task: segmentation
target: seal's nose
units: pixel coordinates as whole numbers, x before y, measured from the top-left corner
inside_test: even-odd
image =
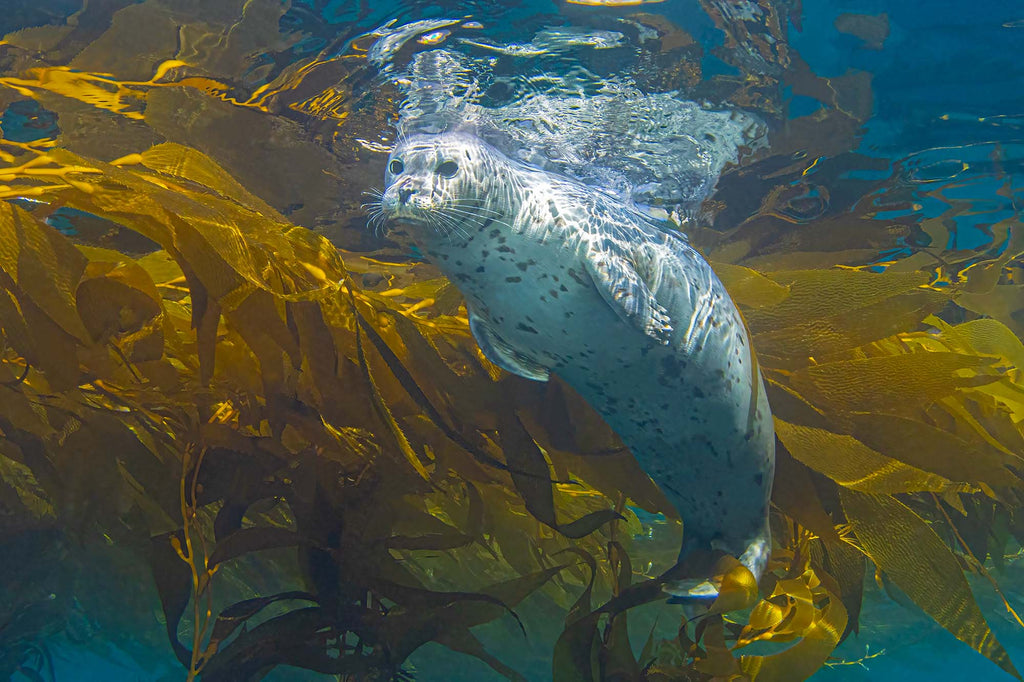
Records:
[[[398,190],[399,202],[401,204],[406,204],[408,200],[414,192],[414,190],[410,188],[401,188]]]

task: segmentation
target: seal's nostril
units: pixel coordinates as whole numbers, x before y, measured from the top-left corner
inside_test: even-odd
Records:
[[[399,200],[400,203],[403,204],[407,203],[408,199],[415,192],[411,189],[407,188],[402,188],[398,190]]]

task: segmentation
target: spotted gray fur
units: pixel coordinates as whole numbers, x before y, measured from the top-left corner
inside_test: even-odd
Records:
[[[454,281],[466,298],[472,332],[486,355],[503,369],[534,380],[545,380],[553,372],[573,386],[607,421],[678,510],[685,524],[681,558],[695,548],[718,548],[737,556],[757,577],[762,574],[771,550],[767,514],[774,469],[774,435],[771,414],[740,315],[712,269],[684,238],[600,190],[512,160],[470,134],[419,135],[401,141],[390,156],[380,210],[384,216],[407,226],[421,249]],[[711,596],[715,586],[689,583],[668,590],[680,596]]]

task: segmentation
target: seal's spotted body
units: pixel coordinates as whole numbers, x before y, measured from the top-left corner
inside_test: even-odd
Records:
[[[695,547],[716,547],[733,554],[759,576],[771,550],[766,516],[774,468],[774,437],[770,412],[740,316],[711,268],[682,238],[602,192],[511,160],[472,136],[446,134],[414,137],[401,143],[390,156],[382,207],[386,216],[409,225],[420,248],[455,282],[467,299],[472,331],[486,355],[505,370],[536,380],[546,380],[551,371],[566,380],[602,415],[678,509],[684,522],[683,554]]]

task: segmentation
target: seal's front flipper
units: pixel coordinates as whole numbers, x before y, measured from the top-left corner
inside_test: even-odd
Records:
[[[626,258],[611,251],[591,249],[583,261],[599,292],[624,321],[636,327],[662,345],[669,345],[673,329],[668,311],[657,302],[653,293],[631,262]]]
[[[484,320],[470,311],[469,316],[469,328],[486,358],[499,367],[513,374],[536,381],[548,381],[550,376],[548,369],[527,358],[510,346],[494,332]]]

